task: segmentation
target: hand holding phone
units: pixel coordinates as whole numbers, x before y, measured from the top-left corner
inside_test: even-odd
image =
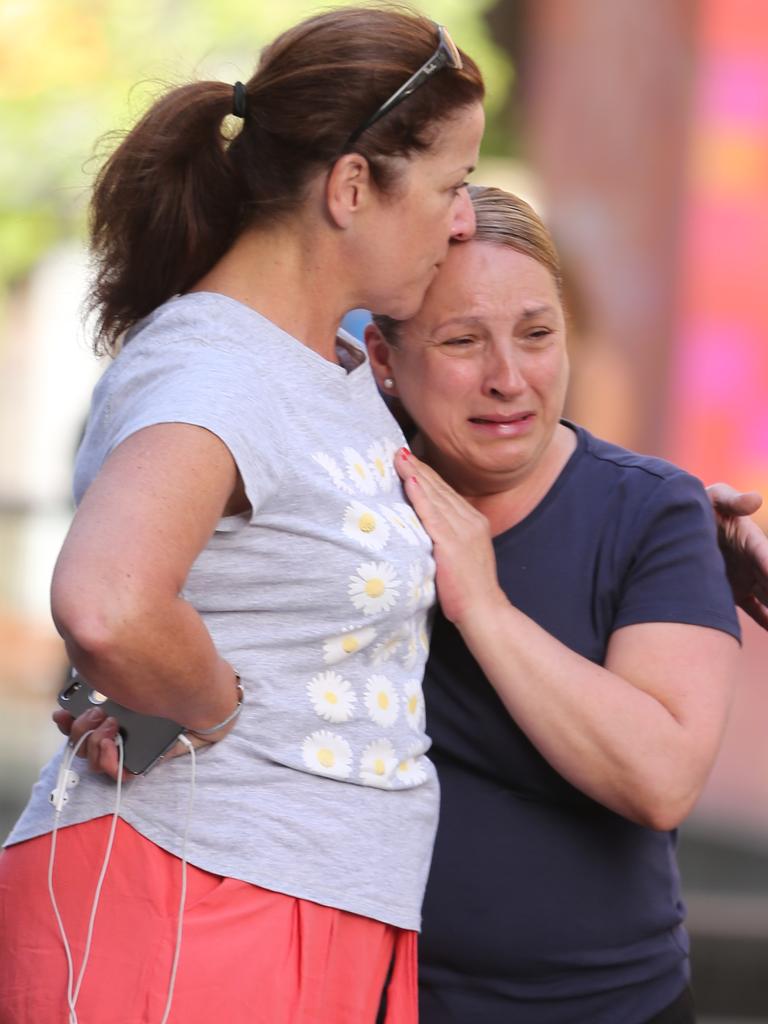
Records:
[[[116,778],[117,772],[116,749],[114,767],[111,754],[104,759],[100,755],[101,740],[113,739],[117,730],[122,735],[124,750],[124,768],[133,775],[145,774],[165,754],[174,746],[184,727],[178,723],[162,717],[143,715],[124,707],[93,688],[73,668],[68,682],[58,695],[58,702],[61,708],[76,719],[96,710],[117,722],[117,728],[105,726],[103,718],[97,718],[98,726],[96,733],[88,741],[96,739],[96,749],[91,745],[88,756],[93,768],[104,771]],[[72,725],[60,715],[55,715],[54,719],[61,730],[68,735]],[[86,729],[97,724],[83,721]]]

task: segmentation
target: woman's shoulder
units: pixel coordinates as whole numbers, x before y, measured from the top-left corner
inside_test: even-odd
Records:
[[[646,476],[650,482],[654,480],[667,480],[677,477],[695,478],[685,470],[666,459],[659,456],[641,453],[621,446],[592,434],[583,427],[573,424],[585,455],[596,463],[604,465],[607,471],[631,477],[636,475],[639,484]]]
[[[151,355],[160,360],[166,354],[169,359],[177,359],[181,350],[189,349],[201,354],[206,352],[219,353],[223,356],[257,357],[267,347],[279,343],[280,330],[255,311],[221,293],[197,292],[174,297],[150,313],[128,332],[115,362],[116,365]]]
[[[578,437],[577,458],[569,490],[572,499],[584,512],[589,509],[592,520],[603,519],[625,536],[633,536],[637,530],[641,532],[673,513],[687,523],[699,522],[709,531],[715,532],[711,508],[703,484],[697,477],[668,460],[658,456],[639,453],[593,435],[583,427],[574,426]]]
[[[681,494],[695,495],[706,503],[704,486],[697,477],[663,457],[638,452],[598,437],[581,426],[571,424],[578,436],[578,449],[581,453],[580,466],[582,476],[589,475],[602,480],[605,487],[609,487],[619,496],[633,500],[656,495],[659,500]]]

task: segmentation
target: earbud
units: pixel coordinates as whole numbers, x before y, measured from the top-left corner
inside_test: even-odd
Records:
[[[79,781],[79,776],[73,769],[67,769],[59,774],[56,786],[49,794],[49,801],[54,807],[56,811],[60,811],[68,802],[67,790],[76,786]]]

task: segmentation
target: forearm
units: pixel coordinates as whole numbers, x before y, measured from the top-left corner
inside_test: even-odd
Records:
[[[205,429],[170,422],[138,430],[114,450],[82,499],[54,570],[51,596],[53,617],[74,665],[93,686],[135,711],[169,717],[191,728],[204,729],[227,718],[237,699],[233,670],[220,658],[199,613],[179,596],[196,558],[207,543],[237,484],[237,471],[231,456],[221,441]]]
[[[127,608],[125,600],[109,614],[91,615],[68,612],[64,601],[57,602],[54,589],[54,617],[72,663],[91,685],[127,707],[142,713],[171,718],[192,729],[204,729],[225,719],[232,711],[236,698],[233,668],[220,657],[204,624],[196,610],[180,597],[154,597]]]
[[[663,702],[621,676],[572,651],[512,606],[500,591],[486,603],[476,605],[457,626],[473,654],[513,718],[543,756],[568,781],[600,803],[638,823],[657,828],[673,828],[691,808],[705,780],[715,754],[722,724],[714,711],[705,727],[692,728],[684,713],[674,714]]]
[[[448,486],[434,471],[410,454],[400,453],[395,463],[409,497],[434,542],[437,593],[444,614],[456,627],[515,721],[547,761],[573,785],[611,809],[639,823],[659,829],[673,828],[687,814],[701,789],[716,754],[726,717],[738,645],[733,637],[717,629],[677,622],[642,622],[616,629],[608,638],[603,667],[573,651],[510,604],[499,584],[489,520]],[[558,601],[557,581],[553,578],[551,600]]]

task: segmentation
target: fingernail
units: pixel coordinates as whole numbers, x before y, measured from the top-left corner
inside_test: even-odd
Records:
[[[404,446],[399,449],[399,454],[405,459],[409,458],[411,454],[410,450]]]

